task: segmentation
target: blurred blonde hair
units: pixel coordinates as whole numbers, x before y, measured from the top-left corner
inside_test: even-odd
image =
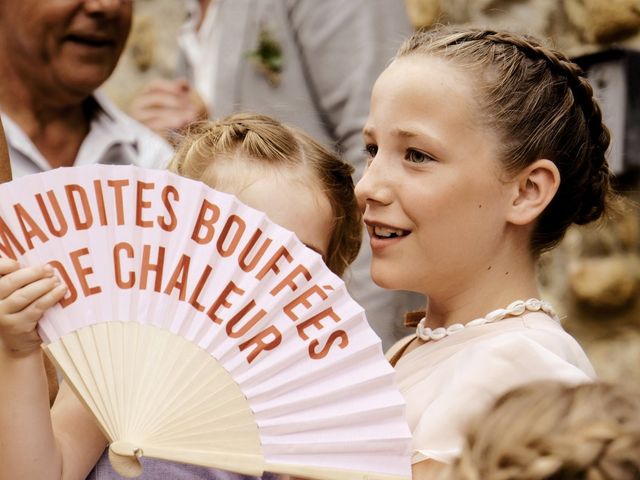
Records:
[[[334,219],[325,263],[335,273],[341,276],[357,256],[362,239],[361,213],[357,205],[352,177],[353,168],[301,130],[285,125],[270,117],[258,114],[244,113],[229,116],[214,122],[196,123],[189,128],[169,166],[170,170],[183,176],[201,181],[214,188],[231,193],[237,193],[252,182],[269,174],[293,174],[294,181],[301,181],[326,196],[331,206]]]
[[[640,480],[640,393],[619,385],[596,383],[568,386],[553,382],[536,382],[511,391],[499,398],[490,411],[471,426],[461,456],[454,462],[445,478],[452,480]]]

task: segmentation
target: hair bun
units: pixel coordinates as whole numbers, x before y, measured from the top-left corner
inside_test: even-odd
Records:
[[[601,167],[591,175],[589,186],[590,194],[585,196],[583,201],[577,211],[574,221],[577,225],[585,225],[598,219],[603,215],[610,186],[612,175],[605,160]]]

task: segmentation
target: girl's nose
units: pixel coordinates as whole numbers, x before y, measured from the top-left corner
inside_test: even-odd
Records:
[[[372,203],[383,204],[389,204],[392,200],[392,192],[390,179],[388,174],[385,170],[382,163],[382,159],[377,156],[369,164],[360,180],[356,185],[355,189],[356,195],[359,205],[363,208],[368,204]]]

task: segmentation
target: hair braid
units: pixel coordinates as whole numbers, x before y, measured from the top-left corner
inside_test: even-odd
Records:
[[[640,395],[621,386],[602,383],[568,386],[553,382],[538,382],[512,390],[501,397],[489,412],[471,426],[462,454],[453,464],[448,479],[453,480],[478,480],[482,479],[503,480],[638,480],[640,476]]]
[[[574,100],[583,113],[589,133],[589,143],[586,148],[591,149],[590,157],[594,162],[586,162],[582,165],[576,165],[577,168],[583,167],[586,171],[584,176],[587,180],[587,185],[591,186],[591,194],[587,197],[595,200],[587,203],[583,202],[574,222],[578,224],[586,224],[600,217],[604,209],[604,197],[610,185],[611,175],[606,157],[606,152],[610,143],[610,133],[603,121],[602,111],[594,96],[593,88],[587,79],[583,69],[560,52],[552,50],[529,40],[527,36],[518,36],[505,32],[490,32],[485,38],[490,41],[507,45],[514,45],[521,52],[533,61],[540,60],[545,62],[552,73],[566,79],[569,90],[573,96]]]

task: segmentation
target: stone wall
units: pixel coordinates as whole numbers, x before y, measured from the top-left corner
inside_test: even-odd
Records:
[[[613,44],[635,48],[640,48],[640,0],[405,0],[412,22],[417,28],[433,26],[438,23],[450,23],[499,28],[529,33],[543,39],[550,39],[555,45],[571,56],[579,56],[608,48]]]
[[[606,221],[596,225],[571,228],[559,247],[542,257],[540,267],[540,278],[544,297],[553,303],[560,313],[564,327],[577,338],[586,350],[600,376],[605,379],[632,382],[640,386],[640,210],[637,202],[640,196],[636,193],[626,195],[626,207]]]

